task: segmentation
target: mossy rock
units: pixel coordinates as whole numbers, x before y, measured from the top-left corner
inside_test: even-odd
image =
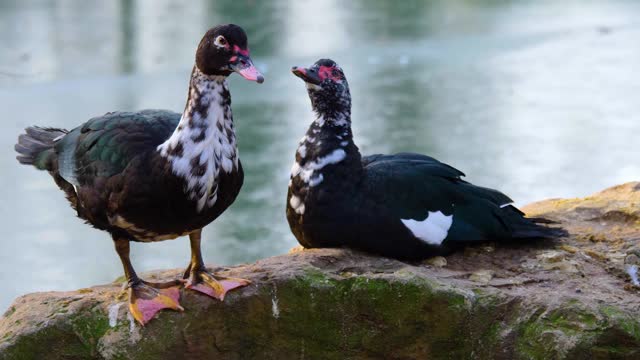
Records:
[[[222,303],[195,292],[182,289],[181,300],[185,312],[163,311],[144,328],[134,323],[127,313],[126,296],[117,283],[71,292],[54,292],[30,294],[18,298],[0,319],[0,359],[249,359],[373,359],[640,359],[640,295],[622,271],[612,271],[618,264],[607,254],[627,251],[640,235],[640,231],[623,216],[609,217],[597,223],[598,235],[609,227],[621,230],[606,239],[604,244],[584,240],[586,218],[584,208],[601,200],[595,194],[583,203],[579,215],[568,213],[580,207],[577,200],[554,202],[549,213],[537,212],[536,216],[551,214],[570,230],[571,237],[553,242],[534,243],[508,247],[497,244],[473,248],[447,257],[446,266],[438,267],[420,263],[405,263],[348,250],[330,249],[306,250],[228,269],[212,269],[224,275],[251,279],[253,284],[229,294]],[[181,270],[169,270],[144,275],[148,278],[177,278]],[[556,263],[571,262],[571,271],[541,265],[548,257]],[[473,281],[473,272],[489,271],[494,275],[487,281]],[[629,209],[629,202],[617,200],[620,208]],[[605,214],[615,209],[611,202],[606,202]],[[633,184],[621,188],[628,196],[630,188],[639,186]],[[593,257],[594,245],[603,256]],[[554,257],[540,255],[555,250]]]

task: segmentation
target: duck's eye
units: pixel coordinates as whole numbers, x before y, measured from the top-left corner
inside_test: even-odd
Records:
[[[224,47],[228,44],[227,41],[224,36],[220,35],[215,39],[214,44],[219,47]]]

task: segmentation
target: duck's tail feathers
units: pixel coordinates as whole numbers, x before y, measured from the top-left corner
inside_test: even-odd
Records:
[[[502,208],[502,215],[509,219],[508,223],[508,227],[511,228],[511,237],[514,239],[553,239],[570,235],[565,229],[559,226],[552,227],[547,225],[555,225],[559,224],[558,222],[544,218],[538,217],[527,218],[523,212],[511,205],[509,205]]]
[[[512,237],[518,239],[552,239],[561,237],[565,237],[569,235],[568,231],[561,227],[557,226],[551,227],[550,224],[558,224],[558,222],[543,218],[532,218],[520,217],[521,221],[515,222],[512,226]]]
[[[57,128],[46,128],[33,126],[25,129],[25,133],[20,135],[17,143],[14,148],[18,154],[16,158],[21,164],[32,165],[38,169],[43,170],[52,170],[55,154],[53,150],[55,143],[65,136],[69,131]]]
[[[569,234],[567,230],[563,228],[559,227],[550,227],[539,225],[535,223],[532,223],[528,226],[520,226],[513,231],[513,237],[517,239],[554,239],[568,236]]]

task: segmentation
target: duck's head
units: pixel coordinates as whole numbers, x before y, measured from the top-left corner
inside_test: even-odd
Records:
[[[207,31],[200,42],[196,54],[196,66],[203,73],[207,75],[217,75],[228,76],[234,71],[246,79],[260,83],[264,82],[264,77],[255,67],[249,55],[249,51],[246,33],[240,26],[232,24],[219,25]]]
[[[338,66],[336,62],[330,59],[320,59],[309,68],[294,66],[291,70],[293,74],[300,78],[305,82],[314,110],[322,115],[330,115],[334,113],[350,114],[351,100],[348,83],[342,69]]]

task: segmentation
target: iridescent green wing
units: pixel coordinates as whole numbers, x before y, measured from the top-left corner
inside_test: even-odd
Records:
[[[139,112],[115,112],[91,119],[81,126],[74,129],[55,146],[58,157],[59,172],[62,177],[73,185],[81,185],[90,184],[98,178],[107,178],[121,172],[133,158],[145,152],[153,151],[170,136],[179,123],[180,114],[164,110],[147,110]]]

